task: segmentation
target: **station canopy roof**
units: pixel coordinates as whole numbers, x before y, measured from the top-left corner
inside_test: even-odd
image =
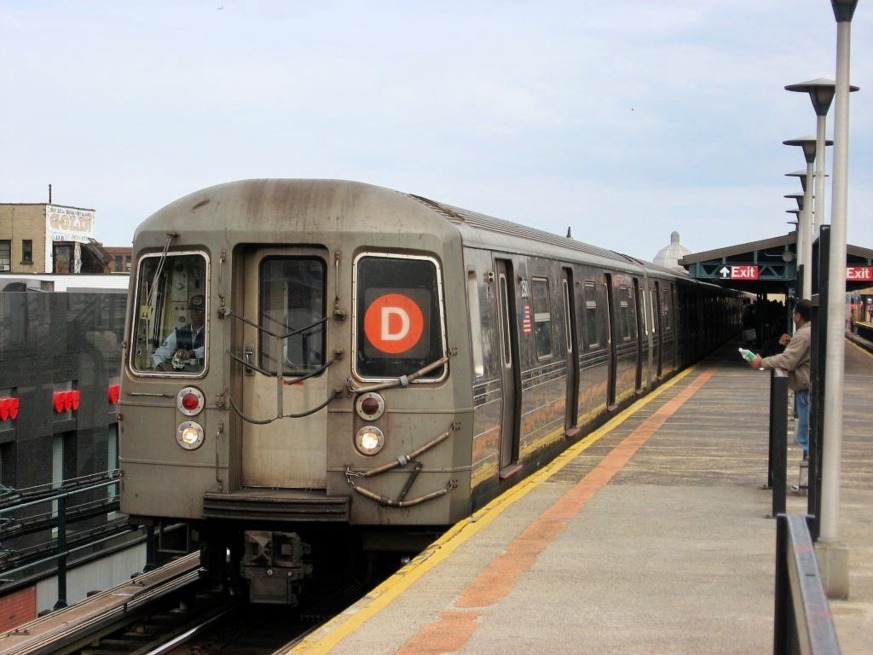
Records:
[[[677,262],[685,268],[693,278],[731,288],[761,295],[778,294],[793,295],[797,273],[796,231],[786,235],[698,253],[690,253]],[[847,244],[847,291],[873,286],[873,250]]]

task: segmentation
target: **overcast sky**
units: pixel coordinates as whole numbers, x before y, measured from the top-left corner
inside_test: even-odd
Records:
[[[830,0],[393,0],[264,0],[84,1],[0,0],[0,202],[47,202],[51,183],[54,203],[96,210],[97,238],[108,246],[130,245],[136,224],[179,196],[224,181],[264,177],[344,178],[377,184],[536,227],[591,243],[650,261],[677,230],[685,247],[697,252],[788,233],[795,201],[782,196],[800,191],[799,180],[784,175],[806,167],[800,149],[781,142],[815,133],[815,116],[808,95],[784,91],[784,85],[822,77],[835,79],[836,27]],[[861,0],[852,23],[852,83],[861,86],[850,102],[848,241],[873,249],[873,2]],[[832,195],[828,184],[824,212],[829,223]],[[834,107],[827,122],[832,136]]]

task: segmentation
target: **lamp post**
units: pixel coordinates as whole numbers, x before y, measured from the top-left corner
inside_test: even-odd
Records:
[[[802,269],[800,268],[802,247],[802,240],[800,226],[802,223],[802,203],[798,201],[798,209],[785,211],[795,214],[795,221],[788,221],[796,226],[794,230],[796,239],[795,252],[795,285],[794,292],[796,297],[803,298],[802,280],[798,279],[798,273],[802,274]],[[789,173],[785,176],[793,177],[797,177],[805,194],[807,181],[805,169]],[[789,331],[793,333],[793,325],[789,315]]]
[[[827,357],[825,372],[821,507],[819,522],[820,533],[816,547],[826,593],[831,598],[848,598],[849,583],[848,564],[848,546],[839,540],[839,518],[843,423],[842,419],[845,342],[844,307],[845,300],[848,175],[848,143],[851,22],[858,0],[831,0],[837,27],[835,106],[830,251],[831,265],[827,283],[828,287],[826,338]]]
[[[794,198],[797,204],[798,212],[798,224],[796,244],[796,266],[800,274],[797,278],[795,291],[797,298],[803,298],[807,296],[811,289],[811,241],[809,241],[811,230],[809,226],[810,221],[807,208],[811,206],[811,202],[806,202],[806,186],[804,183],[804,193],[785,194],[784,198]],[[808,266],[805,259],[807,251],[807,244],[809,244],[809,257],[810,261]],[[809,272],[809,278],[807,281],[807,272]]]
[[[818,78],[810,81],[788,85],[784,88],[789,91],[808,93],[815,112],[817,116],[816,147],[818,152],[825,152],[826,117],[835,94],[836,84],[832,79]],[[814,191],[815,201],[813,214],[815,218],[815,239],[820,234],[820,227],[824,222],[825,188],[825,156],[817,158],[815,165],[815,187]],[[857,91],[859,87],[850,85],[850,91]]]
[[[803,267],[803,297],[809,297],[812,289],[812,266],[813,220],[818,224],[819,220],[818,214],[813,218],[813,165],[816,159],[817,151],[817,138],[810,136],[787,140],[783,142],[785,145],[802,147],[807,166],[806,171],[806,179],[803,187],[806,195],[804,203],[804,219],[799,228],[799,233],[802,233],[803,249],[800,254],[800,260]],[[833,141],[826,141],[826,145],[832,145]],[[824,159],[824,152],[821,152],[820,159]]]

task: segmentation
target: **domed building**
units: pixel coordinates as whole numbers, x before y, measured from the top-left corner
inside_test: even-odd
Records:
[[[679,260],[691,253],[691,250],[683,246],[680,242],[680,234],[675,230],[671,235],[671,243],[667,246],[658,251],[653,260],[653,263],[661,266],[679,271],[686,272],[686,269],[678,264]]]

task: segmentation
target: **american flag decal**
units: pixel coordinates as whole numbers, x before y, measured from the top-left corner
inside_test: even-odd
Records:
[[[525,304],[522,311],[522,326],[523,334],[527,335],[531,333],[532,328],[531,323],[531,314],[529,305]]]

